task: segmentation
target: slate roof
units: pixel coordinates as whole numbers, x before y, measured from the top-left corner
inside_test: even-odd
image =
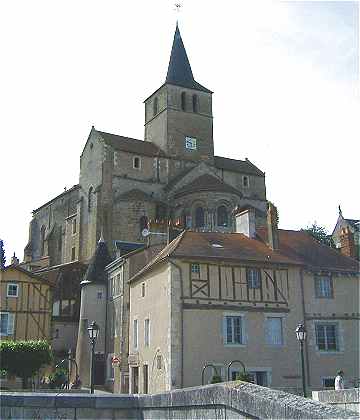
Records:
[[[65,191],[60,194],[42,205],[36,209],[32,211],[34,213],[38,211],[44,207],[50,204],[56,200],[74,191],[75,190],[80,189],[80,185],[78,184],[77,184]]]
[[[189,60],[182,40],[178,25],[176,27],[167,74],[166,79],[166,83],[181,86],[187,88],[203,91],[208,93],[212,93],[211,91],[198,83],[194,79]]]
[[[195,193],[203,191],[217,191],[226,192],[242,196],[241,192],[217,178],[209,174],[204,174],[194,180],[190,183],[179,189],[175,191],[174,196],[177,197],[187,194]]]
[[[345,221],[353,227],[356,231],[360,231],[360,220],[356,219],[345,219]]]
[[[251,239],[240,233],[217,233],[184,231],[168,245],[151,261],[139,272],[128,281],[133,281],[150,269],[170,257],[197,260],[219,260],[233,262],[261,263],[265,265],[276,264],[291,266],[301,266],[314,271],[324,270],[338,272],[359,273],[359,265],[356,261],[341,254],[337,251],[325,245],[320,244],[304,231],[279,230],[280,250],[273,250],[266,244],[267,230],[263,228],[258,230],[258,239]]]
[[[252,163],[248,160],[243,161],[241,160],[237,160],[218,156],[214,156],[215,167],[226,170],[231,171],[238,172],[251,175],[265,176],[265,173],[263,172]]]
[[[85,274],[83,280],[82,284],[86,284],[87,282],[92,283],[106,283],[107,279],[107,276],[105,272],[105,268],[112,260],[108,251],[106,243],[101,239],[100,239],[97,245],[95,252],[90,261],[89,265]]]
[[[161,156],[165,156],[164,152],[153,143],[146,141],[134,139],[100,131],[97,131],[101,136],[107,145],[111,146],[116,150],[123,151],[135,154],[139,154],[148,156],[152,157]]]

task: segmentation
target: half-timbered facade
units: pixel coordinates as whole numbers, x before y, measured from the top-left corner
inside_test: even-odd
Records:
[[[2,340],[49,340],[51,337],[51,332],[52,286],[44,279],[14,264],[11,264],[0,271],[1,304],[0,311],[1,330],[0,335]]]
[[[360,369],[354,353],[358,350],[359,306],[359,270],[355,261],[326,246],[320,245],[304,232],[272,230],[276,236],[271,239],[270,230],[260,229],[251,238],[239,233],[227,234],[216,233],[184,232],[157,255],[154,260],[130,280],[129,362],[130,372],[130,391],[135,392],[156,392],[202,384],[202,367],[211,364],[204,372],[204,382],[209,382],[215,374],[224,380],[228,378],[227,366],[234,360],[243,362],[257,384],[293,390],[301,388],[301,368],[299,362],[299,344],[295,335],[296,326],[302,321],[309,332],[305,350],[308,387],[321,389],[337,369],[344,368],[352,375]],[[234,362],[229,369],[230,380],[242,369],[240,362]],[[345,302],[347,294],[352,297]]]

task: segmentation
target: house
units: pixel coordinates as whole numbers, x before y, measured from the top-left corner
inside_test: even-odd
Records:
[[[267,227],[256,228],[255,208],[247,207],[235,211],[237,233],[185,231],[169,244],[142,269],[130,279],[129,353],[130,393],[153,393],[178,388],[201,385],[204,366],[212,365],[204,371],[204,379],[207,384],[215,374],[227,379],[227,367],[232,361],[241,361],[257,384],[296,391],[301,388],[301,370],[299,346],[294,332],[298,324],[303,322],[307,331],[305,354],[307,384],[309,388],[318,389],[329,386],[339,368],[345,371],[349,381],[359,379],[359,268],[356,261],[325,245],[320,244],[304,231],[278,230],[276,209],[269,205]],[[240,362],[234,362],[230,368],[229,379],[234,379],[242,369]]]
[[[52,287],[51,283],[39,276],[19,266],[18,261],[15,256],[12,259],[12,264],[0,270],[1,305],[0,306],[0,323],[1,327],[0,334],[2,340],[51,340]]]

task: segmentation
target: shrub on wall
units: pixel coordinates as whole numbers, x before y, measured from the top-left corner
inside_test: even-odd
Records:
[[[28,379],[32,377],[38,372],[40,368],[51,363],[53,358],[52,351],[48,342],[38,340],[40,341],[4,341],[0,342],[0,370],[5,370],[8,374],[17,376],[22,378],[23,388],[26,388]]]

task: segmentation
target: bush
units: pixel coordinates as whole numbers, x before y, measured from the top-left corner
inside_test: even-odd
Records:
[[[222,378],[220,378],[222,377],[218,375],[214,375],[212,378],[211,383],[212,384],[223,382]]]
[[[245,372],[240,372],[242,373],[236,373],[236,380],[242,381],[244,382],[248,382],[252,383],[253,381],[251,375]]]
[[[43,366],[50,364],[53,358],[52,351],[48,342],[39,340],[40,341],[4,341],[0,342],[0,370],[5,370],[8,374],[17,376],[22,378],[23,384],[23,388],[26,388],[28,379],[34,376],[39,370]]]
[[[53,374],[49,375],[49,384],[50,388],[54,389],[55,388],[61,388],[63,384],[67,381],[67,370],[63,368],[57,368]]]

